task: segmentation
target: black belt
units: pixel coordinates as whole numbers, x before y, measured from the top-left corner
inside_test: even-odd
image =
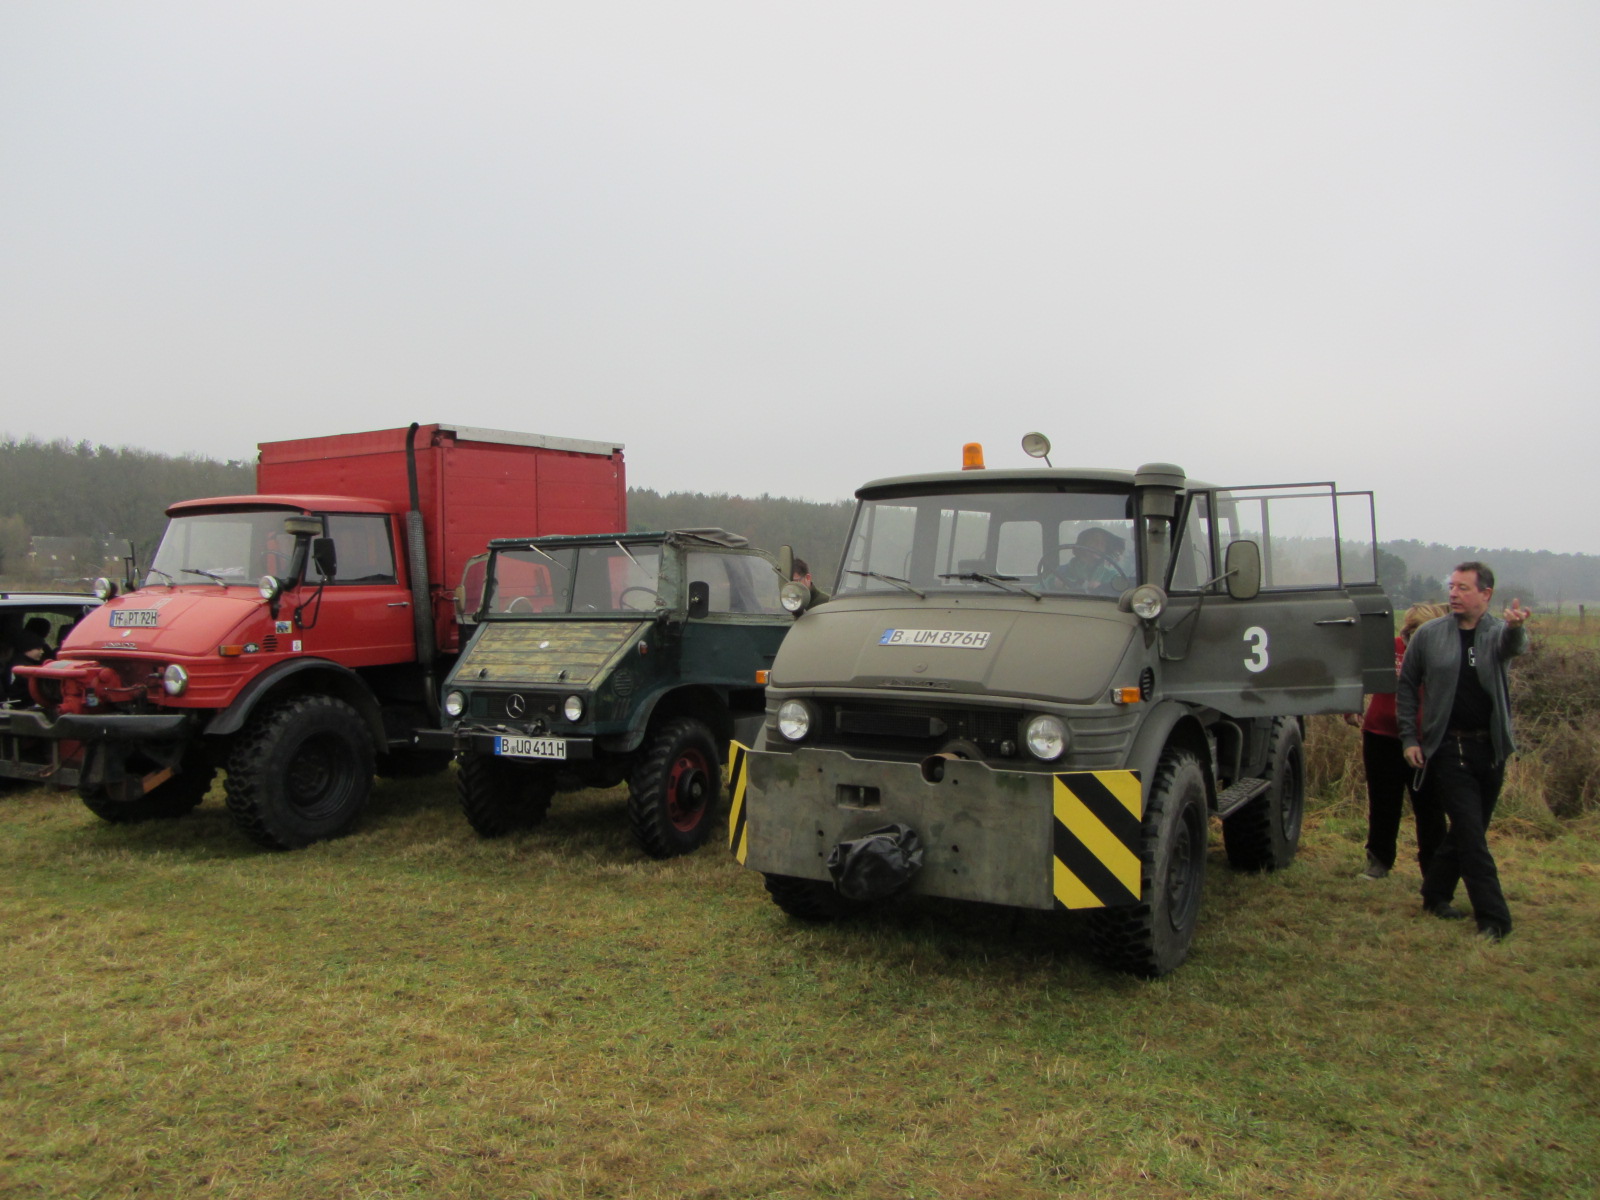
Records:
[[[1449,729],[1446,733],[1447,737],[1463,741],[1474,740],[1488,740],[1490,736],[1489,730],[1485,729],[1466,730],[1458,729]]]

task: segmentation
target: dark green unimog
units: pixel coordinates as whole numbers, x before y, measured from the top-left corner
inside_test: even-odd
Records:
[[[1358,711],[1364,692],[1393,691],[1392,614],[1376,578],[1371,493],[1342,493],[1332,484],[1215,488],[1159,462],[1134,471],[1058,469],[971,470],[881,480],[862,487],[833,601],[799,618],[772,668],[764,725],[751,747],[736,747],[729,837],[739,862],[764,874],[773,900],[793,916],[826,920],[899,890],[1032,909],[1088,910],[1091,942],[1108,964],[1142,975],[1164,975],[1186,958],[1201,902],[1209,822],[1218,815],[1229,863],[1247,871],[1287,867],[1298,847],[1304,787],[1303,714]],[[1033,434],[1023,445],[1039,457],[1049,445]]]
[[[539,824],[557,791],[630,784],[630,821],[644,851],[658,858],[688,853],[707,841],[721,793],[722,756],[741,723],[753,731],[763,712],[763,684],[780,642],[795,621],[779,602],[781,580],[772,558],[721,529],[493,540],[486,560],[469,566],[462,590],[462,614],[478,628],[443,686],[443,708],[454,727],[433,737],[458,753],[460,801],[472,827],[486,837]]]

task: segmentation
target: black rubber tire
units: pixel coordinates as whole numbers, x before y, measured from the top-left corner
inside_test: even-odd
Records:
[[[258,844],[271,849],[293,849],[347,833],[359,817],[369,794],[374,772],[374,749],[369,731],[357,712],[343,700],[321,695],[298,697],[253,718],[239,737],[229,761],[226,785],[227,804],[238,826]]]
[[[455,756],[447,750],[398,749],[376,756],[376,773],[380,778],[393,779],[404,779],[430,777],[446,770]]]
[[[214,782],[217,772],[214,764],[197,759],[195,763],[134,801],[117,801],[109,798],[101,787],[78,793],[85,806],[100,819],[112,824],[130,824],[152,819],[171,819],[186,815],[203,802]]]
[[[683,717],[665,722],[650,738],[630,778],[629,817],[640,847],[653,858],[668,858],[693,852],[709,839],[721,797],[721,768],[714,738],[705,724],[698,719]]]
[[[555,790],[554,779],[548,770],[511,762],[489,755],[469,755],[461,760],[457,776],[458,798],[469,824],[481,837],[492,838],[535,827],[546,819]]]
[[[1266,791],[1223,821],[1223,841],[1231,867],[1247,871],[1282,870],[1291,864],[1297,852],[1304,810],[1305,768],[1303,742],[1298,720],[1292,716],[1275,719],[1269,746],[1270,786]]]
[[[1162,977],[1178,967],[1187,957],[1194,934],[1203,893],[1209,820],[1205,775],[1197,758],[1187,750],[1169,748],[1161,760],[1148,796],[1142,831],[1140,904],[1091,911],[1088,932],[1097,955],[1108,967],[1149,978]]]
[[[807,879],[776,874],[764,874],[765,887],[775,904],[792,917],[813,922],[824,922],[848,917],[862,911],[865,905],[842,896],[830,882]]]

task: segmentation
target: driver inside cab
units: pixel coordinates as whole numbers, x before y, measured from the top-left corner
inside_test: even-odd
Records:
[[[1127,578],[1120,566],[1120,559],[1126,544],[1123,538],[1101,527],[1090,527],[1080,533],[1076,542],[1069,547],[1072,552],[1069,558],[1043,577],[1041,584],[1049,590],[1096,595],[1118,595],[1127,586]]]

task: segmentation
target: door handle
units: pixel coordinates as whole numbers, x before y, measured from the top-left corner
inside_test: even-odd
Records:
[[[1313,623],[1318,626],[1349,625],[1357,625],[1357,617],[1346,617],[1344,618],[1334,618],[1317,620]]]
[[[409,601],[401,601],[397,602],[391,602],[386,605],[388,607],[409,607]]]

